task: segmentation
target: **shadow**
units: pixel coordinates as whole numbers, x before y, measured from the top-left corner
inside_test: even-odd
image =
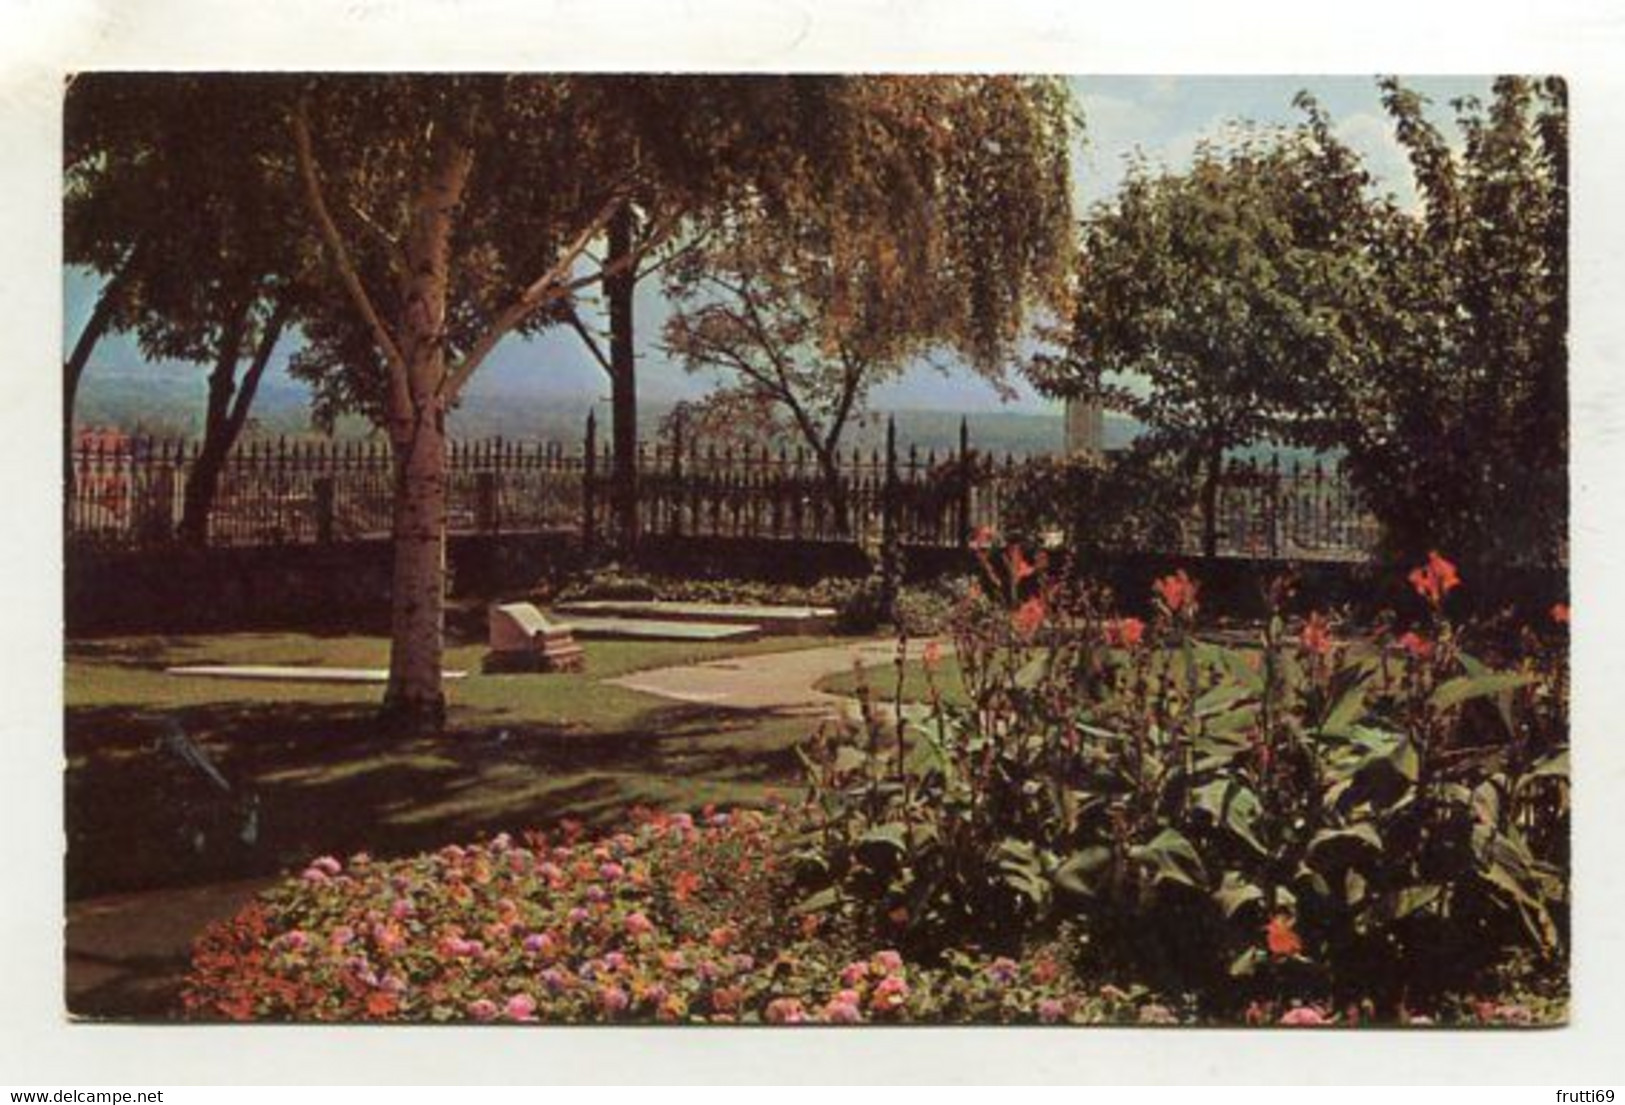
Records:
[[[592,732],[532,723],[458,728],[455,711],[447,733],[406,739],[381,730],[368,703],[206,703],[173,709],[121,707],[71,708],[66,717],[66,890],[70,899],[277,874],[300,867],[315,855],[367,851],[382,858],[403,855],[482,835],[548,826],[568,817],[595,822],[635,804],[689,805],[746,800],[769,787],[793,785],[798,774],[793,744],[811,727],[770,714],[683,704],[654,705],[615,730]],[[229,786],[226,790],[176,750],[171,734],[182,732]]]

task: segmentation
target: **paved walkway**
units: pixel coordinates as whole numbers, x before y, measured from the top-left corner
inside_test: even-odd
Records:
[[[613,685],[683,702],[729,708],[770,711],[781,714],[826,717],[842,716],[850,699],[816,689],[816,683],[830,676],[852,670],[855,660],[868,667],[890,663],[895,656],[896,642],[890,638],[862,640],[847,644],[731,658],[691,665],[645,670],[605,681]],[[924,641],[910,643],[910,659],[919,657]]]

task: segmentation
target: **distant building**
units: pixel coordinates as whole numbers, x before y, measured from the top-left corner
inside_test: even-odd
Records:
[[[1099,457],[1103,455],[1105,446],[1104,423],[1104,411],[1099,405],[1068,398],[1065,402],[1065,451],[1067,456],[1089,455]]]

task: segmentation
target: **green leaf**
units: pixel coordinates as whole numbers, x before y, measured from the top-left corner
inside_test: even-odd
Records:
[[[1192,798],[1196,807],[1208,813],[1218,825],[1222,825],[1260,854],[1268,855],[1268,848],[1256,833],[1255,827],[1263,811],[1257,794],[1234,778],[1215,780],[1193,791]]]
[[[1229,971],[1230,977],[1241,978],[1250,977],[1255,974],[1258,968],[1266,962],[1267,956],[1262,948],[1249,948],[1238,955],[1230,964]]]
[[[803,899],[794,907],[793,912],[800,914],[822,912],[834,907],[841,901],[841,895],[838,887],[829,886]]]
[[[1314,856],[1328,848],[1335,848],[1347,844],[1353,844],[1366,847],[1381,853],[1383,847],[1380,835],[1375,826],[1368,822],[1359,822],[1346,827],[1320,830],[1312,836],[1308,848],[1309,855]]]
[[[1435,689],[1429,700],[1430,704],[1436,709],[1442,711],[1477,698],[1501,694],[1530,684],[1535,681],[1535,676],[1524,673],[1500,672],[1475,676],[1469,675],[1452,678]],[[1510,712],[1502,715],[1511,727]]]
[[[1247,881],[1238,871],[1226,871],[1222,877],[1219,888],[1213,892],[1213,897],[1227,919],[1232,918],[1239,910],[1253,902],[1261,902],[1265,895],[1260,887]]]
[[[1196,701],[1196,712],[1199,717],[1210,717],[1224,712],[1230,707],[1256,694],[1254,688],[1236,683],[1221,683],[1203,693]]]
[[[1110,871],[1111,851],[1106,845],[1093,845],[1080,850],[1059,865],[1053,878],[1057,885],[1070,892],[1086,896],[1093,896],[1097,891],[1098,881]]]
[[[1130,851],[1131,858],[1152,865],[1155,869],[1154,881],[1168,880],[1199,888],[1206,877],[1200,858],[1188,839],[1176,830],[1170,828],[1163,830],[1147,844],[1134,846]]]
[[[1534,764],[1524,778],[1558,777],[1567,780],[1570,776],[1570,759],[1569,750],[1565,748],[1548,756]]]

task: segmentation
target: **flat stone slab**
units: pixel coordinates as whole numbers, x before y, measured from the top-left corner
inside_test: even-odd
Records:
[[[331,668],[307,666],[249,665],[191,665],[165,668],[166,673],[171,675],[285,682],[308,682],[342,684],[382,684],[388,681],[388,670],[381,669]],[[449,680],[460,680],[466,677],[466,671],[458,670],[442,671],[442,678]]]
[[[579,627],[581,617],[612,617],[643,620],[745,624],[756,626],[766,635],[813,635],[828,632],[833,628],[837,613],[834,608],[822,607],[664,601],[606,600],[559,603],[553,610]]]
[[[656,620],[613,617],[571,617],[567,625],[575,636],[584,639],[628,639],[682,641],[746,641],[761,637],[761,627],[754,624]]]

